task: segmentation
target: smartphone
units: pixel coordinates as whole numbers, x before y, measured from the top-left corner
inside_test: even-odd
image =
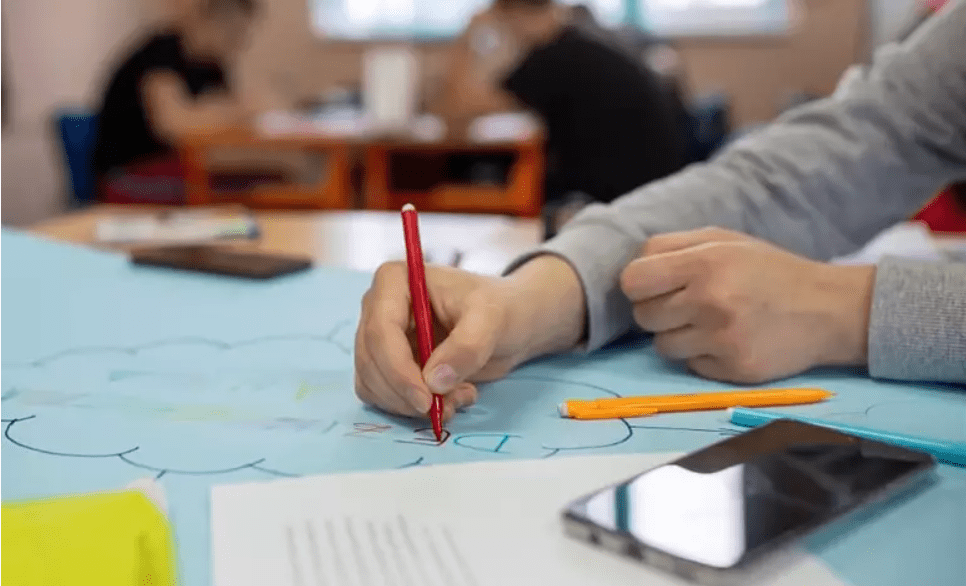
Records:
[[[870,505],[928,485],[935,465],[932,455],[849,435],[834,430],[791,420],[778,420],[725,440],[572,502],[562,513],[567,534],[702,584],[728,584],[742,581],[770,558],[807,533]]]
[[[311,259],[300,257],[235,250],[226,247],[210,246],[168,246],[135,250],[131,255],[131,259],[134,264],[253,279],[268,279],[307,270],[312,266]]]

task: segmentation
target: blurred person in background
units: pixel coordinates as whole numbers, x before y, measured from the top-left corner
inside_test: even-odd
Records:
[[[244,101],[232,88],[229,72],[246,46],[258,9],[257,0],[181,0],[180,13],[168,29],[155,33],[143,40],[115,70],[106,88],[98,120],[98,134],[93,161],[103,201],[119,203],[182,203],[184,196],[183,171],[174,147],[190,134],[215,132],[250,123],[259,107]],[[230,187],[281,179],[280,172],[242,172],[222,179]]]
[[[449,121],[466,121],[483,114],[527,108],[538,114],[547,132],[548,156],[545,189],[546,204],[545,215],[546,237],[550,237],[582,206],[590,202],[609,202],[632,189],[675,172],[683,166],[682,129],[655,76],[629,54],[586,30],[586,23],[574,21],[571,9],[551,0],[495,0],[489,8],[474,17],[458,41],[446,80],[439,112]]]

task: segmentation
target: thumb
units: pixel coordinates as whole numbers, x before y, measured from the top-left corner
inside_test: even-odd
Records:
[[[436,393],[443,394],[450,392],[459,384],[481,370],[491,358],[497,343],[501,330],[500,325],[503,321],[500,315],[500,311],[493,306],[482,304],[471,307],[459,320],[449,334],[431,355],[423,371],[424,378],[431,390]]]

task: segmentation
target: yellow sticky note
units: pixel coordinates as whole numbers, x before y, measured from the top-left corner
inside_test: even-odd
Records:
[[[79,586],[176,586],[176,573],[172,536],[169,524],[162,512],[140,491],[131,490],[54,498],[28,502],[4,503],[2,507],[2,547],[4,586],[49,586],[69,584]]]

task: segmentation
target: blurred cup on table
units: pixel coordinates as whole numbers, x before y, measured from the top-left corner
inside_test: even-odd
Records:
[[[418,57],[412,48],[404,46],[370,48],[364,56],[363,93],[363,104],[372,131],[381,134],[393,134],[406,133],[416,114],[418,99],[419,77],[419,62]]]

